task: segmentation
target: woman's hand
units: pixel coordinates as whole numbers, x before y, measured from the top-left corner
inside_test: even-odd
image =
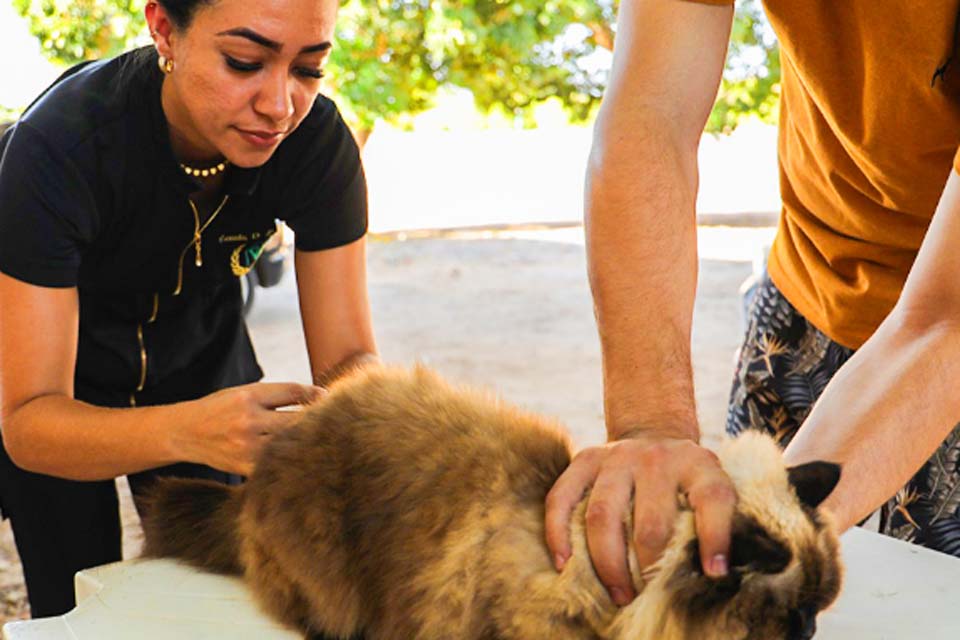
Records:
[[[272,434],[291,425],[299,415],[275,409],[314,402],[325,392],[317,386],[288,383],[259,383],[223,390],[194,401],[126,409],[106,409],[73,398],[79,327],[79,303],[77,289],[38,287],[0,273],[0,410],[3,444],[16,465],[26,470],[73,480],[101,480],[183,461],[203,463],[228,472],[249,474],[259,450]]]
[[[226,472],[249,475],[260,450],[272,435],[289,427],[299,418],[299,411],[280,411],[284,407],[297,407],[312,403],[327,393],[322,387],[294,383],[255,383],[222,390],[186,404],[189,408],[190,417],[172,434],[173,444],[181,459],[201,463]]]
[[[722,469],[715,454],[691,440],[653,434],[640,435],[585,449],[576,456],[548,494],[546,504],[546,541],[559,571],[571,555],[570,522],[572,512],[589,489],[590,493],[586,514],[587,544],[594,568],[616,604],[626,606],[635,596],[628,567],[624,523],[633,497],[633,542],[642,571],[659,558],[670,538],[678,510],[677,495],[685,494],[695,515],[702,565],[709,576],[726,575],[731,522],[736,501],[734,486]]]

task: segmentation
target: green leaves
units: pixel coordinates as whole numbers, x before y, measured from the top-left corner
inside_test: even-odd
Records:
[[[145,21],[143,14],[144,0],[22,0],[13,0],[13,7],[22,15],[29,18],[31,32],[39,39],[43,51],[51,60],[66,65],[71,65],[86,59],[113,56],[132,46],[136,37],[144,31]]]
[[[587,18],[602,24],[613,17],[612,4],[585,0],[475,0],[471,2],[408,0],[365,2],[353,1],[342,6],[338,23],[338,48],[331,62],[331,73],[336,90],[363,128],[381,119],[394,122],[430,107],[440,85],[454,85],[472,91],[477,107],[485,113],[498,109],[521,120],[532,113],[533,106],[552,96],[560,97],[574,119],[585,120],[602,94],[604,76],[587,72],[578,62],[599,47],[591,29],[583,23]]]
[[[706,131],[713,133],[729,133],[743,121],[755,116],[764,122],[774,124],[778,121],[781,71],[778,45],[762,12],[759,0],[743,0],[738,3],[724,74],[715,105],[707,124]]]
[[[336,45],[329,66],[330,83],[338,95],[340,106],[358,129],[371,129],[378,119],[394,122],[406,115],[421,112],[431,107],[433,98],[442,81],[442,62],[450,46],[436,35],[444,31],[431,14],[428,2],[364,2],[353,0],[342,5],[339,13]]]
[[[328,74],[340,106],[358,133],[368,132],[379,119],[396,124],[431,107],[441,86],[456,86],[472,91],[477,108],[486,114],[498,110],[519,123],[532,124],[533,107],[552,97],[560,100],[572,121],[587,121],[595,111],[605,87],[614,38],[617,0],[345,0],[340,8],[336,44]],[[15,8],[27,18],[47,57],[66,66],[85,59],[112,56],[147,40],[143,9],[146,0],[12,0]],[[780,77],[778,50],[756,0],[741,0],[738,10],[725,76],[707,131],[728,132],[746,117],[757,116],[766,121],[776,120]]]

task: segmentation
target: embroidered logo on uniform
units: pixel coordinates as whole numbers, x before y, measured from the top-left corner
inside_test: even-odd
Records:
[[[244,234],[222,235],[219,239],[219,243],[236,242],[242,242],[232,252],[230,258],[230,267],[233,274],[239,277],[245,276],[253,267],[263,251],[264,245],[274,234],[275,229],[264,233],[254,232],[249,235]]]
[[[263,245],[265,241],[263,240],[252,244],[243,244],[235,248],[231,255],[230,262],[230,267],[233,274],[239,277],[245,275],[252,269],[263,250]]]

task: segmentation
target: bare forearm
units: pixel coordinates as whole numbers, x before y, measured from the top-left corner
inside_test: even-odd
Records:
[[[697,438],[690,355],[690,331],[697,276],[695,212],[697,176],[695,144],[681,142],[661,116],[654,113],[635,113],[622,117],[614,114],[600,125],[592,154],[587,188],[586,225],[589,275],[602,347],[606,415],[610,438],[635,428],[650,428],[684,437]]]
[[[325,251],[311,252],[297,251],[295,257],[301,317],[314,384],[323,386],[356,364],[376,358],[377,350],[372,325],[366,282],[366,240],[362,238],[348,245]]]
[[[920,329],[911,327],[895,311],[868,342],[835,376],[785,453],[786,460],[791,464],[819,459],[841,463],[843,469],[840,482],[823,506],[835,514],[842,530],[862,520],[897,492],[933,453],[960,418],[960,396],[956,395],[955,382],[960,376],[960,326],[944,323]]]
[[[316,386],[327,387],[339,378],[352,372],[370,365],[380,363],[380,358],[376,353],[368,352],[359,352],[351,355],[319,375],[315,374],[313,382]]]
[[[130,409],[111,409],[93,406],[61,395],[50,395],[37,398],[25,404],[4,420],[3,433],[5,446],[17,465],[29,471],[75,480],[97,480],[106,479],[178,461],[171,435],[175,427],[189,420],[189,403]]]

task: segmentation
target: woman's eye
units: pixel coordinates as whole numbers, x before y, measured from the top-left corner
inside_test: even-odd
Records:
[[[227,64],[231,68],[237,71],[244,72],[251,72],[259,70],[262,68],[262,64],[242,61],[229,56],[224,56]]]
[[[315,79],[319,79],[323,78],[325,74],[323,69],[316,68],[298,67],[298,73],[303,76]]]

